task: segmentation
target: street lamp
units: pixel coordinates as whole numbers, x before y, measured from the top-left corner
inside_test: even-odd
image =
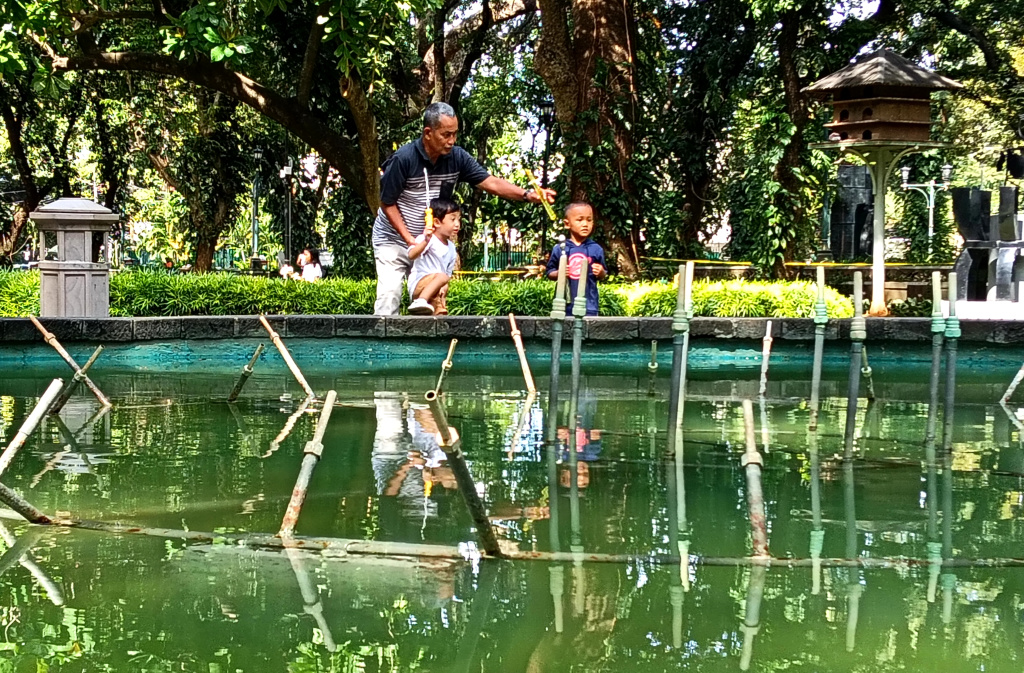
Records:
[[[941,167],[941,180],[939,184],[933,179],[926,183],[909,183],[910,166],[901,166],[902,182],[902,190],[913,190],[925,195],[928,209],[928,254],[930,259],[933,253],[932,239],[934,232],[934,213],[936,192],[947,190],[950,186],[950,179],[953,167],[948,164]]]
[[[258,206],[258,200],[260,185],[260,173],[259,169],[263,154],[263,149],[258,147],[253,150],[253,157],[255,162],[256,168],[252,184],[252,210],[251,214],[252,252],[250,262],[250,266],[251,270],[257,270],[260,264],[258,255],[259,245]]]
[[[284,182],[286,190],[286,209],[285,232],[285,239],[286,259],[289,263],[292,258],[292,190],[293,158],[288,156],[288,164],[282,167],[279,175]]]

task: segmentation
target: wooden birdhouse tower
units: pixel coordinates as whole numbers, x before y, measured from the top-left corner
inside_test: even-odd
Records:
[[[852,64],[806,87],[804,91],[816,96],[832,95],[833,118],[831,123],[825,124],[831,142],[869,142],[880,141],[925,142],[930,140],[931,120],[930,95],[931,91],[963,88],[960,83],[918,66],[896,53],[885,48],[862,57]]]

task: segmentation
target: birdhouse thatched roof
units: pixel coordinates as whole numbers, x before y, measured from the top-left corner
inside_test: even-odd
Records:
[[[807,86],[802,90],[813,95],[823,95],[837,90],[860,86],[898,86],[932,90],[959,89],[964,86],[956,81],[919,66],[900,55],[888,49],[881,49],[870,54],[864,55],[855,62]]]

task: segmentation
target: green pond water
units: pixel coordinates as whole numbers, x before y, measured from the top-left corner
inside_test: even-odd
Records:
[[[856,461],[842,462],[847,369],[837,364],[826,368],[818,439],[807,433],[810,363],[772,367],[764,403],[758,401],[758,367],[691,370],[682,469],[664,458],[669,366],[665,359],[653,382],[643,365],[584,367],[577,428],[561,428],[558,448],[543,445],[547,379],[537,370],[542,399],[529,408],[514,358],[456,364],[445,387],[449,423],[457,428],[484,503],[503,543],[525,550],[630,554],[630,562],[601,564],[338,558],[69,529],[33,529],[13,518],[3,519],[3,550],[22,539],[29,554],[0,575],[0,671],[832,671],[1020,671],[1024,657],[1024,568],[976,567],[969,560],[1024,557],[1024,453],[1013,404],[1009,415],[996,403],[1016,369],[965,367],[959,372],[949,458],[928,469],[924,440],[929,408],[927,350],[914,356],[873,359],[877,401],[858,405]],[[2,480],[43,511],[108,522],[222,533],[276,533],[318,412],[299,413],[301,391],[279,364],[259,368],[235,405],[225,403],[236,368],[164,372],[96,368],[94,379],[115,404],[106,414],[83,392],[31,436]],[[337,390],[338,400],[296,532],[305,535],[467,546],[476,535],[446,459],[432,440],[422,393],[432,387],[447,344],[437,342],[435,356],[417,366],[304,367],[315,391]],[[765,452],[763,479],[772,566],[707,565],[702,558],[741,559],[752,553],[742,453],[744,398],[753,399],[758,444]],[[68,371],[50,365],[5,369],[0,376],[0,445],[8,442],[51,379]],[[824,558],[889,560],[887,567],[812,567],[807,561],[817,538]],[[573,490],[564,440],[573,431],[579,440],[577,483]],[[658,564],[688,547],[690,564]],[[928,564],[929,554],[958,560],[956,566]]]

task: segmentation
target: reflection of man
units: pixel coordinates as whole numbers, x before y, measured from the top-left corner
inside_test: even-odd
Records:
[[[450,199],[458,182],[463,181],[504,199],[540,203],[540,198],[535,191],[523,188],[488,173],[472,156],[455,144],[458,131],[458,120],[452,107],[444,103],[432,103],[425,111],[422,137],[403,146],[386,162],[381,180],[380,209],[374,222],[372,239],[377,275],[377,292],[374,313],[378,315],[397,315],[400,304],[403,282],[412,266],[406,251],[425,230],[425,210],[430,200],[441,197]],[[545,190],[546,199],[553,201],[555,194],[554,190]]]
[[[443,464],[445,456],[435,437],[437,428],[429,411],[424,407],[405,408],[402,398],[395,394],[379,393],[375,397],[377,424],[373,447],[372,462],[379,495],[398,498],[403,516],[412,520],[438,516],[438,503],[431,499],[432,490],[437,486],[452,490],[458,487],[451,469]]]

